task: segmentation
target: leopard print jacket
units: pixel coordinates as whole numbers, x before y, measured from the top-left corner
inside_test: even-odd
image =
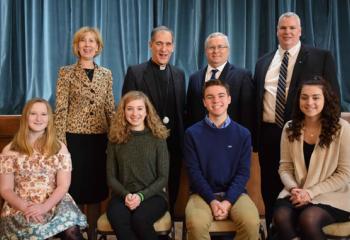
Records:
[[[112,86],[112,75],[111,71],[95,64],[94,72],[92,81],[89,80],[84,70],[78,62],[76,64],[65,66],[60,69],[56,87],[56,98],[55,121],[55,125],[57,132],[58,138],[66,144],[66,132],[72,133],[89,134],[96,134],[108,132],[111,120],[115,107]]]

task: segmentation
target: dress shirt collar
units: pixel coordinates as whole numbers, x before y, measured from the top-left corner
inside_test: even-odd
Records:
[[[212,128],[218,129],[222,129],[228,127],[231,122],[231,120],[229,116],[226,119],[223,124],[219,127],[216,126],[213,121],[212,122],[207,114],[205,117],[205,122]]]
[[[278,47],[278,51],[281,57],[282,56],[283,56],[286,51],[288,51],[290,57],[292,57],[296,54],[298,54],[301,47],[301,43],[299,40],[298,42],[295,46],[288,50],[281,49],[283,48],[279,45]]]
[[[219,70],[220,74],[222,72],[227,62],[227,60],[225,63],[215,68],[211,66],[208,64],[207,70],[208,71],[206,72],[211,74],[211,72],[214,68],[215,69]]]

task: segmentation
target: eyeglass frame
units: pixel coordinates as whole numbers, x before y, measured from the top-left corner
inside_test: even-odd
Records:
[[[228,48],[228,46],[226,45],[220,45],[216,46],[211,46],[207,47],[208,51],[213,52],[216,50],[221,51],[222,51],[226,48]]]

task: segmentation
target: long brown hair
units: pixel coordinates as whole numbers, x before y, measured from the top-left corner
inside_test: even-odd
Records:
[[[61,146],[60,142],[57,140],[56,133],[54,126],[53,115],[52,109],[50,105],[46,100],[39,98],[33,98],[27,102],[23,109],[22,114],[20,120],[20,126],[18,131],[15,135],[11,143],[10,149],[18,152],[24,154],[31,156],[35,150],[48,157],[54,155],[60,150]],[[29,133],[30,131],[28,123],[28,119],[32,106],[36,103],[42,103],[46,105],[48,116],[48,124],[42,136],[36,140],[33,146],[29,143]]]
[[[109,140],[114,143],[126,143],[129,141],[131,132],[130,125],[127,121],[125,115],[125,108],[128,103],[134,100],[140,99],[144,101],[147,115],[145,119],[145,126],[149,128],[154,136],[161,139],[166,139],[169,134],[169,130],[164,126],[154,108],[148,97],[142,92],[138,91],[130,91],[123,96],[118,105],[117,110],[113,117],[109,134]]]
[[[338,97],[336,95],[332,90],[328,82],[326,82],[324,78],[320,76],[314,76],[313,78],[305,81],[301,84],[299,88],[295,99],[293,111],[292,116],[292,120],[287,127],[288,139],[292,142],[295,140],[299,140],[301,135],[301,131],[303,127],[303,122],[305,117],[304,113],[300,109],[299,104],[301,92],[304,86],[320,86],[322,90],[324,97],[324,106],[321,112],[320,120],[321,124],[321,132],[319,137],[320,139],[319,143],[320,147],[328,147],[334,138],[337,134],[340,128],[339,120],[340,116],[340,110]]]

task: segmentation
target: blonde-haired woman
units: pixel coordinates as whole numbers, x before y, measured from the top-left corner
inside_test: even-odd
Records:
[[[94,62],[94,58],[101,53],[103,46],[103,42],[98,29],[89,27],[83,27],[76,32],[73,39],[73,52],[78,59],[77,63],[67,66],[62,67],[59,72],[56,90],[56,111],[55,124],[58,134],[60,140],[66,143],[71,154],[73,167],[72,182],[69,192],[81,208],[87,203],[87,214],[89,226],[88,234],[90,239],[95,239],[95,230],[97,219],[100,214],[100,208],[99,203],[108,197],[108,188],[106,182],[106,158],[107,134],[114,108],[114,99],[112,89],[112,76],[111,71],[98,65]]]
[[[79,227],[85,228],[87,225],[85,217],[81,212],[71,197],[67,192],[70,184],[71,174],[72,169],[70,155],[65,145],[57,139],[53,123],[53,114],[50,106],[46,100],[36,98],[31,100],[25,105],[20,122],[20,127],[17,133],[11,142],[5,147],[0,155],[0,194],[6,200],[1,212],[0,225],[1,239],[45,239],[59,234],[62,239],[82,239]]]
[[[138,91],[131,91],[124,95],[119,104],[110,130],[107,154],[107,181],[112,190],[112,197],[107,210],[107,216],[117,236],[118,240],[133,240],[137,239],[152,240],[156,240],[157,236],[153,227],[154,222],[164,215],[168,208],[167,197],[165,190],[168,181],[169,159],[166,142],[168,131],[161,122],[154,108],[145,94]]]

